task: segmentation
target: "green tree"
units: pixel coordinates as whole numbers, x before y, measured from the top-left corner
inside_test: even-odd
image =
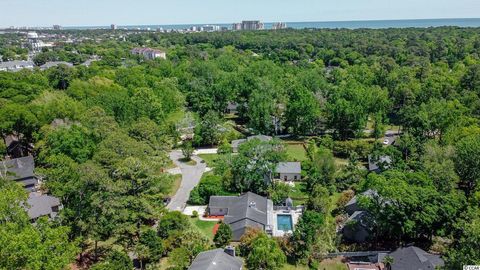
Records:
[[[163,249],[163,244],[162,240],[158,235],[157,231],[150,229],[147,230],[141,233],[139,240],[139,244],[144,246],[146,248],[148,256],[147,258],[149,262],[158,262],[162,256],[164,250]]]
[[[45,136],[45,144],[39,156],[44,158],[48,156],[62,154],[68,156],[77,162],[81,163],[86,161],[91,158],[95,145],[87,129],[77,125],[73,125],[68,127],[61,127],[49,132]]]
[[[294,248],[294,256],[296,260],[307,258],[310,254],[312,250],[313,245],[321,229],[325,225],[324,216],[320,213],[308,210],[304,212],[304,213],[295,227],[295,229],[292,236],[292,240]]]
[[[260,233],[252,242],[252,249],[246,258],[246,262],[249,269],[255,269],[272,270],[281,269],[286,262],[286,257],[275,240],[269,237],[264,233]]]
[[[118,270],[131,270],[133,267],[133,263],[129,256],[124,252],[116,250],[112,250],[108,255],[106,259],[103,261],[92,266],[91,270],[109,270],[113,269]]]
[[[215,244],[216,247],[221,248],[219,247],[224,247],[229,244],[232,239],[232,231],[229,225],[222,222],[221,222],[217,231],[215,235],[213,240]]]
[[[277,205],[285,202],[285,201],[290,195],[292,191],[292,187],[289,184],[281,182],[276,182],[269,186],[267,190],[268,197],[273,201],[274,205]]]
[[[309,210],[311,210],[325,214],[327,213],[330,205],[330,194],[327,188],[326,188],[321,185],[315,185],[315,186],[310,194],[306,205]]]
[[[435,185],[439,191],[448,193],[454,189],[457,185],[459,181],[459,177],[456,173],[454,159],[455,161],[455,151],[454,147],[449,145],[442,147],[438,145],[434,142],[430,142],[425,145],[425,152],[422,158],[423,166],[425,170],[432,179]]]
[[[335,162],[332,151],[323,147],[314,149],[307,163],[306,169],[308,173],[307,188],[310,192],[314,189],[315,185],[320,184],[326,186],[331,186],[334,182],[334,177],[336,170]]]
[[[290,93],[290,100],[287,106],[286,117],[286,125],[292,128],[293,134],[300,135],[306,135],[313,134],[317,126],[320,114],[320,110],[318,101],[315,98],[313,94],[303,87],[297,88],[294,87]]]
[[[459,141],[456,145],[456,150],[457,156],[455,160],[455,167],[457,172],[460,177],[463,186],[468,196],[477,188],[480,177],[480,136],[469,136]]]
[[[272,178],[272,174],[278,162],[285,160],[285,150],[282,144],[275,140],[266,142],[263,142],[257,139],[254,139],[242,144],[240,147],[238,155],[231,155],[231,159],[228,160],[229,163],[226,171],[221,171],[221,163],[218,167],[219,174],[223,175],[227,174],[232,177],[231,186],[231,191],[238,192],[254,191],[261,194],[265,193],[268,185],[269,185]]]
[[[176,211],[172,211],[167,213],[159,219],[158,226],[157,225],[158,231],[158,235],[165,239],[172,235],[176,232],[180,232],[186,230],[190,224],[188,218],[180,212]]]
[[[46,218],[42,218],[37,221],[35,225],[30,223],[28,216],[22,205],[26,205],[26,194],[22,187],[13,182],[1,178],[0,185],[0,191],[3,195],[1,196],[0,203],[0,268],[7,269],[44,269],[48,270],[63,269],[69,264],[73,262],[78,251],[76,246],[76,242],[69,239],[69,228],[64,226],[56,226],[50,223]]]
[[[48,74],[48,78],[52,86],[57,89],[64,90],[68,88],[72,79],[74,78],[75,74],[73,69],[65,65],[59,65],[59,66],[48,69],[47,74]]]
[[[194,151],[194,149],[191,141],[186,141],[182,143],[181,147],[182,153],[184,157],[184,159],[188,161],[191,160],[192,155]]]
[[[202,118],[200,124],[195,133],[195,138],[196,144],[201,145],[206,145],[210,146],[217,145],[221,138],[221,120],[216,112],[212,111],[208,111]]]
[[[113,181],[116,188],[112,193],[116,198],[116,202],[114,205],[114,210],[116,214],[115,220],[118,224],[115,230],[115,234],[123,241],[130,244],[132,239],[139,236],[141,226],[159,218],[163,208],[162,200],[168,189],[168,184],[167,175],[161,174],[159,175],[154,163],[147,161],[143,161],[137,158],[129,157],[122,161],[113,172]]]
[[[480,264],[480,219],[478,218],[479,210],[475,209],[470,212],[470,218],[466,220],[461,220],[457,225],[458,236],[456,236],[454,242],[447,251],[446,258],[446,267],[453,269],[460,268],[464,265],[476,265]]]

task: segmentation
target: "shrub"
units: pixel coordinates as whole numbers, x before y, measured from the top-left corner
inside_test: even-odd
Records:
[[[188,203],[192,205],[204,205],[208,203],[210,196],[219,195],[229,195],[229,193],[224,190],[222,180],[220,176],[214,175],[207,175],[203,178],[202,178],[198,186],[196,186],[192,191]]]
[[[198,211],[195,211],[195,209],[192,213],[192,217],[195,218],[197,218],[199,216]]]

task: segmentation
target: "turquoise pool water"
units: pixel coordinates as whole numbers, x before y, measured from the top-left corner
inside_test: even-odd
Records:
[[[290,215],[277,215],[277,228],[278,230],[287,231],[291,231],[293,228],[292,216]]]

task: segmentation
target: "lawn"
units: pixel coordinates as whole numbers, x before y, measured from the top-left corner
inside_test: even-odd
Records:
[[[285,264],[282,268],[282,270],[307,270],[310,269],[306,266],[300,265],[296,266],[291,264]]]
[[[286,146],[287,153],[289,157],[292,161],[302,161],[307,160],[307,157],[306,152],[303,146],[303,144],[299,143],[291,144],[293,143],[287,143]]]
[[[327,259],[320,262],[318,269],[321,270],[346,270],[348,269],[345,263],[342,262],[338,259]]]
[[[198,156],[203,159],[206,163],[208,167],[213,168],[215,167],[216,161],[219,155],[217,154],[199,154]]]
[[[181,174],[171,176],[174,178],[172,182],[171,189],[168,195],[170,197],[174,196],[179,188],[181,184],[182,176]]]
[[[308,199],[308,195],[306,191],[306,183],[304,182],[296,182],[291,194],[290,195],[291,199],[292,198],[294,205],[304,205],[307,199]]]
[[[212,241],[214,236],[213,233],[213,229],[215,225],[218,222],[214,221],[205,221],[201,220],[198,218],[191,218],[191,220],[192,224],[196,227],[206,236]]]

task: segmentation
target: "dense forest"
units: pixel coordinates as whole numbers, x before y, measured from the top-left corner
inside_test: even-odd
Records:
[[[403,244],[412,243],[443,255],[447,269],[459,269],[463,265],[480,265],[480,28],[443,27],[422,29],[346,30],[298,30],[204,33],[191,34],[117,31],[56,31],[74,38],[89,37],[78,43],[61,43],[36,55],[34,61],[38,66],[49,61],[68,61],[76,65],[0,73],[0,133],[4,136],[17,134],[25,146],[33,146],[37,174],[41,176],[44,189],[61,200],[63,208],[55,220],[42,219],[31,225],[21,204],[27,196],[21,187],[8,181],[0,181],[0,269],[62,269],[73,264],[86,269],[131,269],[133,256],[147,269],[186,269],[198,253],[229,242],[218,238],[213,245],[183,214],[166,210],[164,200],[172,190],[175,178],[165,172],[172,165],[167,153],[177,147],[190,154],[190,147],[219,147],[214,173],[205,176],[189,197],[192,204],[206,204],[210,195],[236,194],[253,191],[281,203],[291,192],[285,185],[268,185],[262,177],[287,155],[281,140],[266,142],[253,141],[241,146],[238,154],[230,154],[230,142],[247,134],[286,135],[305,143],[307,159],[301,162],[305,176],[306,210],[292,235],[279,239],[268,238],[261,232],[251,231],[238,246],[249,269],[282,269],[284,263],[315,268],[327,252],[392,249]],[[375,199],[364,197],[361,202],[375,220],[372,239],[360,245],[342,241],[335,232],[335,219],[341,217],[346,203],[354,195],[373,188],[379,194]],[[0,34],[0,54],[5,59],[25,59],[27,51],[20,48],[20,34]],[[131,48],[141,46],[164,49],[168,59],[148,60],[130,53]],[[364,167],[370,157],[390,156],[391,162],[379,173],[369,173]],[[385,133],[393,129],[400,133],[394,145],[385,146],[382,142]],[[181,143],[183,127],[193,127],[195,135],[191,141]],[[234,117],[226,113],[229,104],[238,104],[238,114]],[[79,64],[94,55],[100,58],[88,67]],[[0,155],[6,155],[7,147],[0,141]],[[265,146],[258,154],[258,144]],[[251,167],[251,159],[259,160]],[[338,165],[337,158],[346,161]]]

